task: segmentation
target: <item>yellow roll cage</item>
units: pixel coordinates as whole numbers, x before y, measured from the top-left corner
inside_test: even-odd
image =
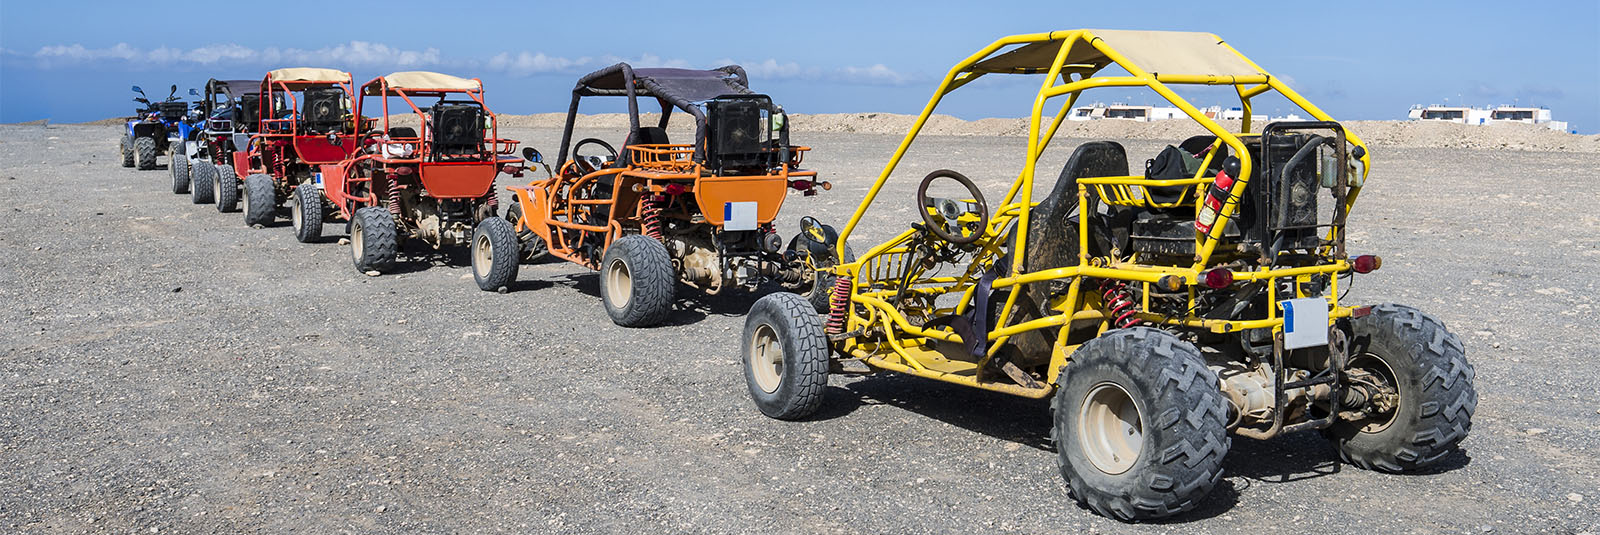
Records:
[[[1334,119],[1211,33],[1080,29],[1010,36],[998,40],[952,67],[840,234],[836,247],[837,258],[845,258],[845,243],[943,97],[986,74],[1046,74],[1033,102],[1025,166],[991,217],[971,264],[961,276],[919,278],[914,289],[873,286],[911,259],[908,244],[918,231],[912,229],[831,270],[850,282],[850,305],[844,334],[834,335],[842,350],[875,367],[1028,397],[1046,397],[1054,389],[980,381],[977,372],[1011,336],[1034,330],[1097,320],[1102,332],[1111,326],[1098,298],[1083,288],[1083,278],[1113,279],[1145,285],[1145,303],[1137,317],[1149,323],[1204,329],[1219,333],[1261,328],[1281,329],[1282,320],[1273,306],[1265,319],[1233,320],[1162,316],[1148,312],[1149,285],[1179,279],[1188,286],[1191,312],[1199,279],[1209,266],[1225,227],[1238,208],[1238,195],[1228,198],[1208,233],[1196,233],[1196,253],[1190,266],[1162,266],[1095,258],[1088,256],[1088,217],[1078,217],[1079,263],[1023,272],[1036,163],[1084,90],[1105,87],[1148,87],[1216,137],[1196,177],[1176,180],[1149,180],[1141,176],[1079,178],[1078,205],[1085,206],[1089,187],[1095,187],[1104,203],[1167,207],[1130,192],[1144,187],[1193,186],[1198,192],[1215,179],[1203,176],[1219,142],[1241,161],[1235,192],[1247,187],[1253,161],[1241,138],[1251,135],[1251,99],[1274,90],[1320,122]],[[895,294],[933,297],[959,292],[960,304],[930,313],[965,313],[986,264],[1002,258],[1003,232],[1009,227],[1015,233],[1009,272],[991,283],[995,290],[1070,279],[1064,298],[1058,293],[1047,306],[1058,314],[1011,325],[1012,314],[1021,291],[1010,291],[988,337],[988,354],[977,364],[947,359],[927,341],[963,342],[956,332],[913,325],[897,307]],[[1230,132],[1173,91],[1171,85],[1232,85],[1244,111],[1240,132]],[[1338,274],[1352,269],[1342,254],[1327,265],[1232,272],[1236,280],[1305,279],[1318,274]],[[1046,380],[1052,386],[1076,345],[1067,345],[1064,332],[1055,342]],[[1333,319],[1350,316],[1352,309],[1338,304],[1338,277],[1334,276],[1328,298]],[[1042,117],[1047,101],[1064,95],[1068,97],[1041,136]],[[1361,183],[1370,170],[1370,154],[1357,136],[1346,131],[1345,141],[1361,149]],[[1123,68],[1128,76],[1094,76],[1111,64]],[[1359,193],[1360,185],[1351,185],[1343,209],[1346,215]],[[884,336],[869,339],[852,335],[871,330]],[[1277,302],[1276,284],[1267,284],[1270,301]]]

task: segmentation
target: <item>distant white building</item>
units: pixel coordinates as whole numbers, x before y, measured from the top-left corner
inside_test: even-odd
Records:
[[[1507,106],[1489,107],[1446,106],[1434,105],[1426,106],[1414,105],[1408,113],[1408,118],[1413,120],[1450,122],[1473,125],[1483,125],[1512,122],[1541,125],[1557,131],[1567,131],[1568,122],[1554,121],[1550,109],[1544,108]]]
[[[1067,118],[1074,121],[1087,121],[1108,119],[1144,122],[1173,119],[1188,119],[1187,115],[1179,108],[1170,106],[1156,106],[1115,103],[1109,105],[1097,102],[1093,104],[1074,107]],[[1234,107],[1226,109],[1214,105],[1198,109],[1207,118],[1223,120],[1242,120],[1244,114],[1242,107]],[[1306,120],[1295,114],[1279,117],[1251,113],[1252,122],[1258,124],[1279,120],[1294,121]]]

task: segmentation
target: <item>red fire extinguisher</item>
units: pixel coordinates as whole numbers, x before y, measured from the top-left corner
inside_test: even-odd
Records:
[[[1196,229],[1201,233],[1209,233],[1216,221],[1225,203],[1232,195],[1232,190],[1236,183],[1236,179],[1240,170],[1240,161],[1235,157],[1230,157],[1224,162],[1223,169],[1218,172],[1212,185],[1208,188],[1195,222]]]

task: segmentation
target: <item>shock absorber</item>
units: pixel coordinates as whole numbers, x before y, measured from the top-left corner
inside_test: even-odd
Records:
[[[389,190],[388,209],[393,216],[398,219],[401,215],[401,193],[396,180],[396,175],[391,174],[388,186]]]
[[[1139,310],[1138,304],[1132,297],[1124,281],[1106,279],[1101,282],[1102,300],[1107,309],[1113,325],[1118,328],[1126,328],[1143,324],[1142,320],[1135,317]]]
[[[849,277],[841,276],[836,279],[830,298],[830,308],[829,315],[824,331],[829,334],[843,334],[846,323],[846,317],[850,300],[850,285],[851,281]]]
[[[664,240],[664,235],[661,229],[660,218],[662,197],[658,195],[652,195],[644,199],[641,209],[641,233],[657,240]]]
[[[498,213],[498,194],[495,188],[492,185],[485,197],[485,203],[494,213]]]

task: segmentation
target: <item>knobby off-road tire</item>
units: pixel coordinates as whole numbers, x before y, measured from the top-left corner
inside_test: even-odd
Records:
[[[672,307],[677,281],[668,253],[660,241],[641,235],[629,235],[615,241],[606,249],[600,271],[600,292],[606,312],[617,325],[628,327],[642,327],[655,325],[665,320]]]
[[[1461,341],[1438,320],[1414,308],[1393,304],[1375,306],[1370,314],[1352,321],[1353,335],[1349,350],[1351,367],[1372,371],[1383,376],[1399,391],[1399,402],[1391,415],[1360,421],[1340,421],[1324,432],[1334,442],[1342,459],[1360,468],[1392,473],[1410,471],[1429,465],[1452,451],[1468,434],[1477,399],[1473,381],[1476,370],[1467,362]]]
[[[156,166],[156,145],[154,139],[147,137],[136,137],[133,141],[134,158],[136,165],[139,170],[153,170]],[[174,193],[183,193],[186,191],[176,191],[176,187]]]
[[[215,183],[218,179],[218,170],[216,166],[205,160],[195,160],[192,169],[191,200],[193,204],[208,204],[214,202],[215,190]],[[179,158],[178,160],[188,162],[187,159]]]
[[[218,212],[225,213],[237,210],[240,192],[240,184],[233,168],[229,164],[219,166],[213,166],[217,172],[213,185],[213,196]]]
[[[496,217],[489,217],[480,222],[476,228],[471,244],[471,257],[474,280],[482,291],[496,291],[510,284],[517,276],[521,256],[516,234],[511,225],[507,220]]]
[[[243,185],[244,200],[244,218],[246,226],[266,226],[272,224],[275,220],[276,204],[276,194],[272,178],[265,174],[253,174],[246,178]]]
[[[295,188],[291,201],[292,223],[297,240],[302,243],[314,243],[322,238],[323,213],[324,205],[321,192],[314,184],[306,183]]]
[[[796,294],[779,292],[767,295],[756,302],[747,317],[741,347],[744,376],[752,399],[763,414],[776,419],[792,420],[804,418],[815,413],[821,407],[828,378],[830,351],[822,322],[810,302]]]
[[[520,247],[519,261],[523,263],[533,263],[548,254],[548,249],[544,239],[535,235],[532,231],[518,228],[518,224],[524,216],[519,202],[514,201],[508,209],[504,217],[511,227],[516,230],[516,237]]]
[[[173,179],[173,192],[177,194],[190,193],[191,181],[190,167],[188,159],[182,155],[174,152],[169,154],[169,172]]]
[[[1221,478],[1223,459],[1231,444],[1227,431],[1227,407],[1215,373],[1210,370],[1196,347],[1167,332],[1143,327],[1113,330],[1080,346],[1063,372],[1063,380],[1052,405],[1054,424],[1052,435],[1057,448],[1059,469],[1067,482],[1069,495],[1098,514],[1124,521],[1157,519],[1195,508]]]
[[[357,270],[364,273],[368,271],[386,272],[392,269],[396,262],[398,246],[396,225],[392,215],[384,207],[365,207],[357,210],[351,222],[350,237],[352,259]]]
[[[124,135],[119,140],[119,151],[121,158],[121,165],[125,168],[131,168],[135,166],[134,155],[130,136]]]

